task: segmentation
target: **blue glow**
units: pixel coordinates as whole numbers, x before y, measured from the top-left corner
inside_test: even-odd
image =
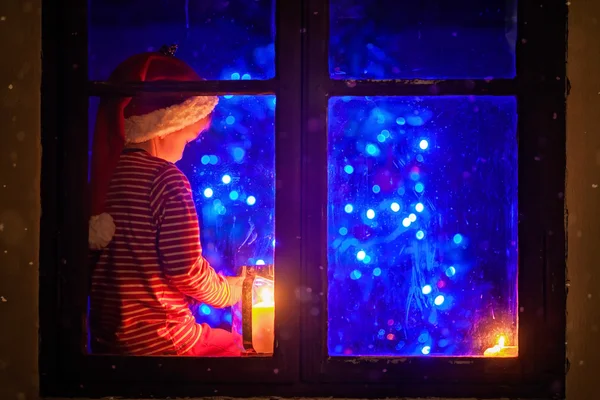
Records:
[[[455,234],[453,238],[453,242],[456,244],[460,244],[463,240],[463,239],[462,235],[458,234]]]
[[[439,306],[443,304],[445,300],[445,299],[443,295],[439,295],[435,298],[434,303],[435,305]]]
[[[344,171],[348,174],[352,174],[354,172],[354,168],[350,165],[346,165],[344,168]]]
[[[240,0],[192,2],[181,0],[157,1],[150,3],[140,0],[117,2],[106,0],[94,0],[89,3],[89,79],[103,81],[108,79],[109,75],[119,62],[134,54],[147,51],[155,51],[164,43],[180,44],[176,56],[189,64],[204,78],[209,80],[270,79],[275,77],[274,48],[275,27],[274,2],[267,0],[248,1]]]
[[[345,205],[344,209],[346,213],[352,213],[354,208],[353,207],[351,204],[346,204],[348,205]]]
[[[328,316],[328,351],[331,356],[479,356],[494,343],[487,343],[490,330],[502,328],[511,344],[516,340],[517,226],[517,182],[516,103],[513,97],[489,96],[397,97],[332,97],[329,102],[328,161]],[[391,133],[383,142],[375,140],[385,129]],[[352,165],[355,172],[352,176],[343,172],[346,165]],[[367,150],[368,145],[378,146],[371,156]],[[459,246],[454,242],[457,232],[462,239]],[[428,141],[426,151],[420,146],[423,139]],[[343,226],[345,235],[338,233]]]
[[[226,312],[223,317],[223,321],[228,324],[231,324],[232,322],[232,313],[230,312]]]
[[[248,196],[246,200],[246,203],[251,206],[255,204],[256,204],[256,198],[253,196]]]
[[[421,140],[419,143],[419,145],[420,149],[425,150],[429,147],[429,144],[427,140]]]
[[[206,315],[210,315],[211,313],[211,308],[208,306],[204,304],[203,303],[200,307],[200,310],[202,314]]]
[[[203,192],[204,196],[208,198],[212,197],[214,192],[213,191],[211,188],[205,188]]]
[[[233,149],[233,157],[235,161],[240,162],[244,158],[245,154],[245,150],[239,147],[237,147]]]
[[[226,123],[229,125],[233,125],[235,122],[235,117],[231,116],[227,116],[229,117],[226,117]]]
[[[350,278],[353,280],[357,280],[361,278],[362,277],[362,273],[358,270],[353,270],[350,275]]]
[[[239,198],[239,194],[236,190],[230,192],[229,197],[232,200],[237,200]]]
[[[344,227],[341,227],[339,230],[340,235],[344,235],[343,236],[348,234],[348,229]]]
[[[330,9],[329,72],[332,79],[455,79],[514,78],[516,70],[515,61],[515,51],[517,35],[517,0],[488,0],[484,1],[456,0],[433,5],[427,2],[402,2],[400,6],[397,0],[331,0]]]
[[[365,149],[368,155],[374,156],[379,154],[379,150],[377,146],[373,144],[368,144]]]
[[[231,176],[227,175],[223,175],[223,177],[221,179],[224,184],[228,184],[231,183]]]
[[[379,185],[374,185],[372,188],[373,193],[380,193],[381,189]]]

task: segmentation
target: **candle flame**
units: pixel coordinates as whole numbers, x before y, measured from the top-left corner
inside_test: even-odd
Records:
[[[505,338],[504,336],[500,336],[498,340],[498,341],[497,345],[501,347],[505,347]]]
[[[260,300],[262,303],[273,304],[274,304],[274,296],[273,289],[269,287],[264,287],[260,290],[259,295]]]
[[[485,350],[484,355],[484,356],[495,357],[500,355],[500,354],[506,347],[505,342],[506,344],[506,337],[502,335],[497,339],[497,343],[492,347]]]

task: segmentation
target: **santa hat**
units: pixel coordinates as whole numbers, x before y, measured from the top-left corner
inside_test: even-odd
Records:
[[[214,109],[218,101],[216,96],[191,96],[144,93],[135,97],[103,98],[98,109],[93,140],[91,174],[91,217],[89,223],[89,249],[99,250],[107,246],[117,230],[113,219],[105,210],[106,196],[113,173],[125,145],[129,143],[140,143],[155,138],[161,138],[178,131],[199,121],[208,116]],[[108,80],[112,83],[174,81],[200,81],[201,79],[189,65],[173,56],[174,50],[170,48],[165,51],[163,47],[162,52],[140,54],[129,58],[119,65]]]

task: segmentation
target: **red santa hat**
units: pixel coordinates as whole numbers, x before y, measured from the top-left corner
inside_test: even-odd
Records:
[[[98,250],[107,246],[114,236],[116,228],[113,218],[105,211],[106,196],[113,173],[125,145],[131,143],[141,143],[154,138],[161,138],[178,131],[199,121],[211,114],[218,102],[217,96],[191,96],[144,93],[135,97],[103,98],[98,109],[93,140],[91,174],[91,217],[89,223],[89,235],[88,240],[90,249]],[[117,67],[109,79],[111,83],[174,81],[201,81],[200,77],[189,65],[173,56],[173,48],[163,49],[159,52],[138,54],[126,60]]]

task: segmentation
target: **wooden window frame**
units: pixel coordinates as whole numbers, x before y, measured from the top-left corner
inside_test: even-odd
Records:
[[[262,81],[209,81],[188,84],[176,83],[114,85],[87,81],[87,1],[65,0],[43,5],[42,162],[42,207],[40,264],[40,373],[43,396],[99,397],[113,395],[134,397],[215,396],[249,397],[253,396],[418,397],[541,397],[564,396],[565,362],[565,266],[564,189],[566,158],[566,38],[567,4],[550,0],[518,2],[517,77],[513,79],[473,80],[330,80],[328,66],[329,0],[277,1],[276,78]],[[487,95],[515,95],[518,101],[519,175],[519,359],[328,357],[326,348],[327,296],[314,296],[308,304],[296,300],[295,289],[310,288],[313,293],[328,293],[326,264],[327,146],[327,107],[330,96],[362,96]],[[276,348],[274,357],[220,358],[83,356],[82,351],[83,316],[86,301],[87,217],[86,201],[88,109],[89,96],[133,95],[146,91],[197,94],[277,94],[276,125],[276,175],[277,285]],[[315,318],[310,311],[317,306],[322,318]]]
[[[318,216],[327,214],[327,100],[333,96],[515,95],[517,99],[518,119],[519,239],[519,357],[515,359],[414,357],[401,359],[370,357],[357,358],[327,357],[326,338],[326,304],[320,304],[322,319],[318,321],[305,312],[302,322],[308,335],[303,340],[322,343],[303,355],[303,378],[314,382],[370,384],[371,397],[384,396],[393,393],[398,396],[524,397],[560,394],[564,389],[565,353],[565,242],[564,219],[565,146],[566,62],[566,37],[567,5],[549,0],[518,1],[517,74],[516,79],[388,80],[330,80],[328,65],[329,10],[326,1],[308,0],[307,55],[303,79],[305,98],[303,119],[311,121],[312,133],[304,136],[304,168],[310,176],[317,177],[304,192],[303,212],[314,217],[304,228],[303,235],[310,233],[311,240],[304,242],[304,281],[316,292],[327,292],[327,270],[317,275],[309,269],[309,265],[327,265],[327,226]]]

